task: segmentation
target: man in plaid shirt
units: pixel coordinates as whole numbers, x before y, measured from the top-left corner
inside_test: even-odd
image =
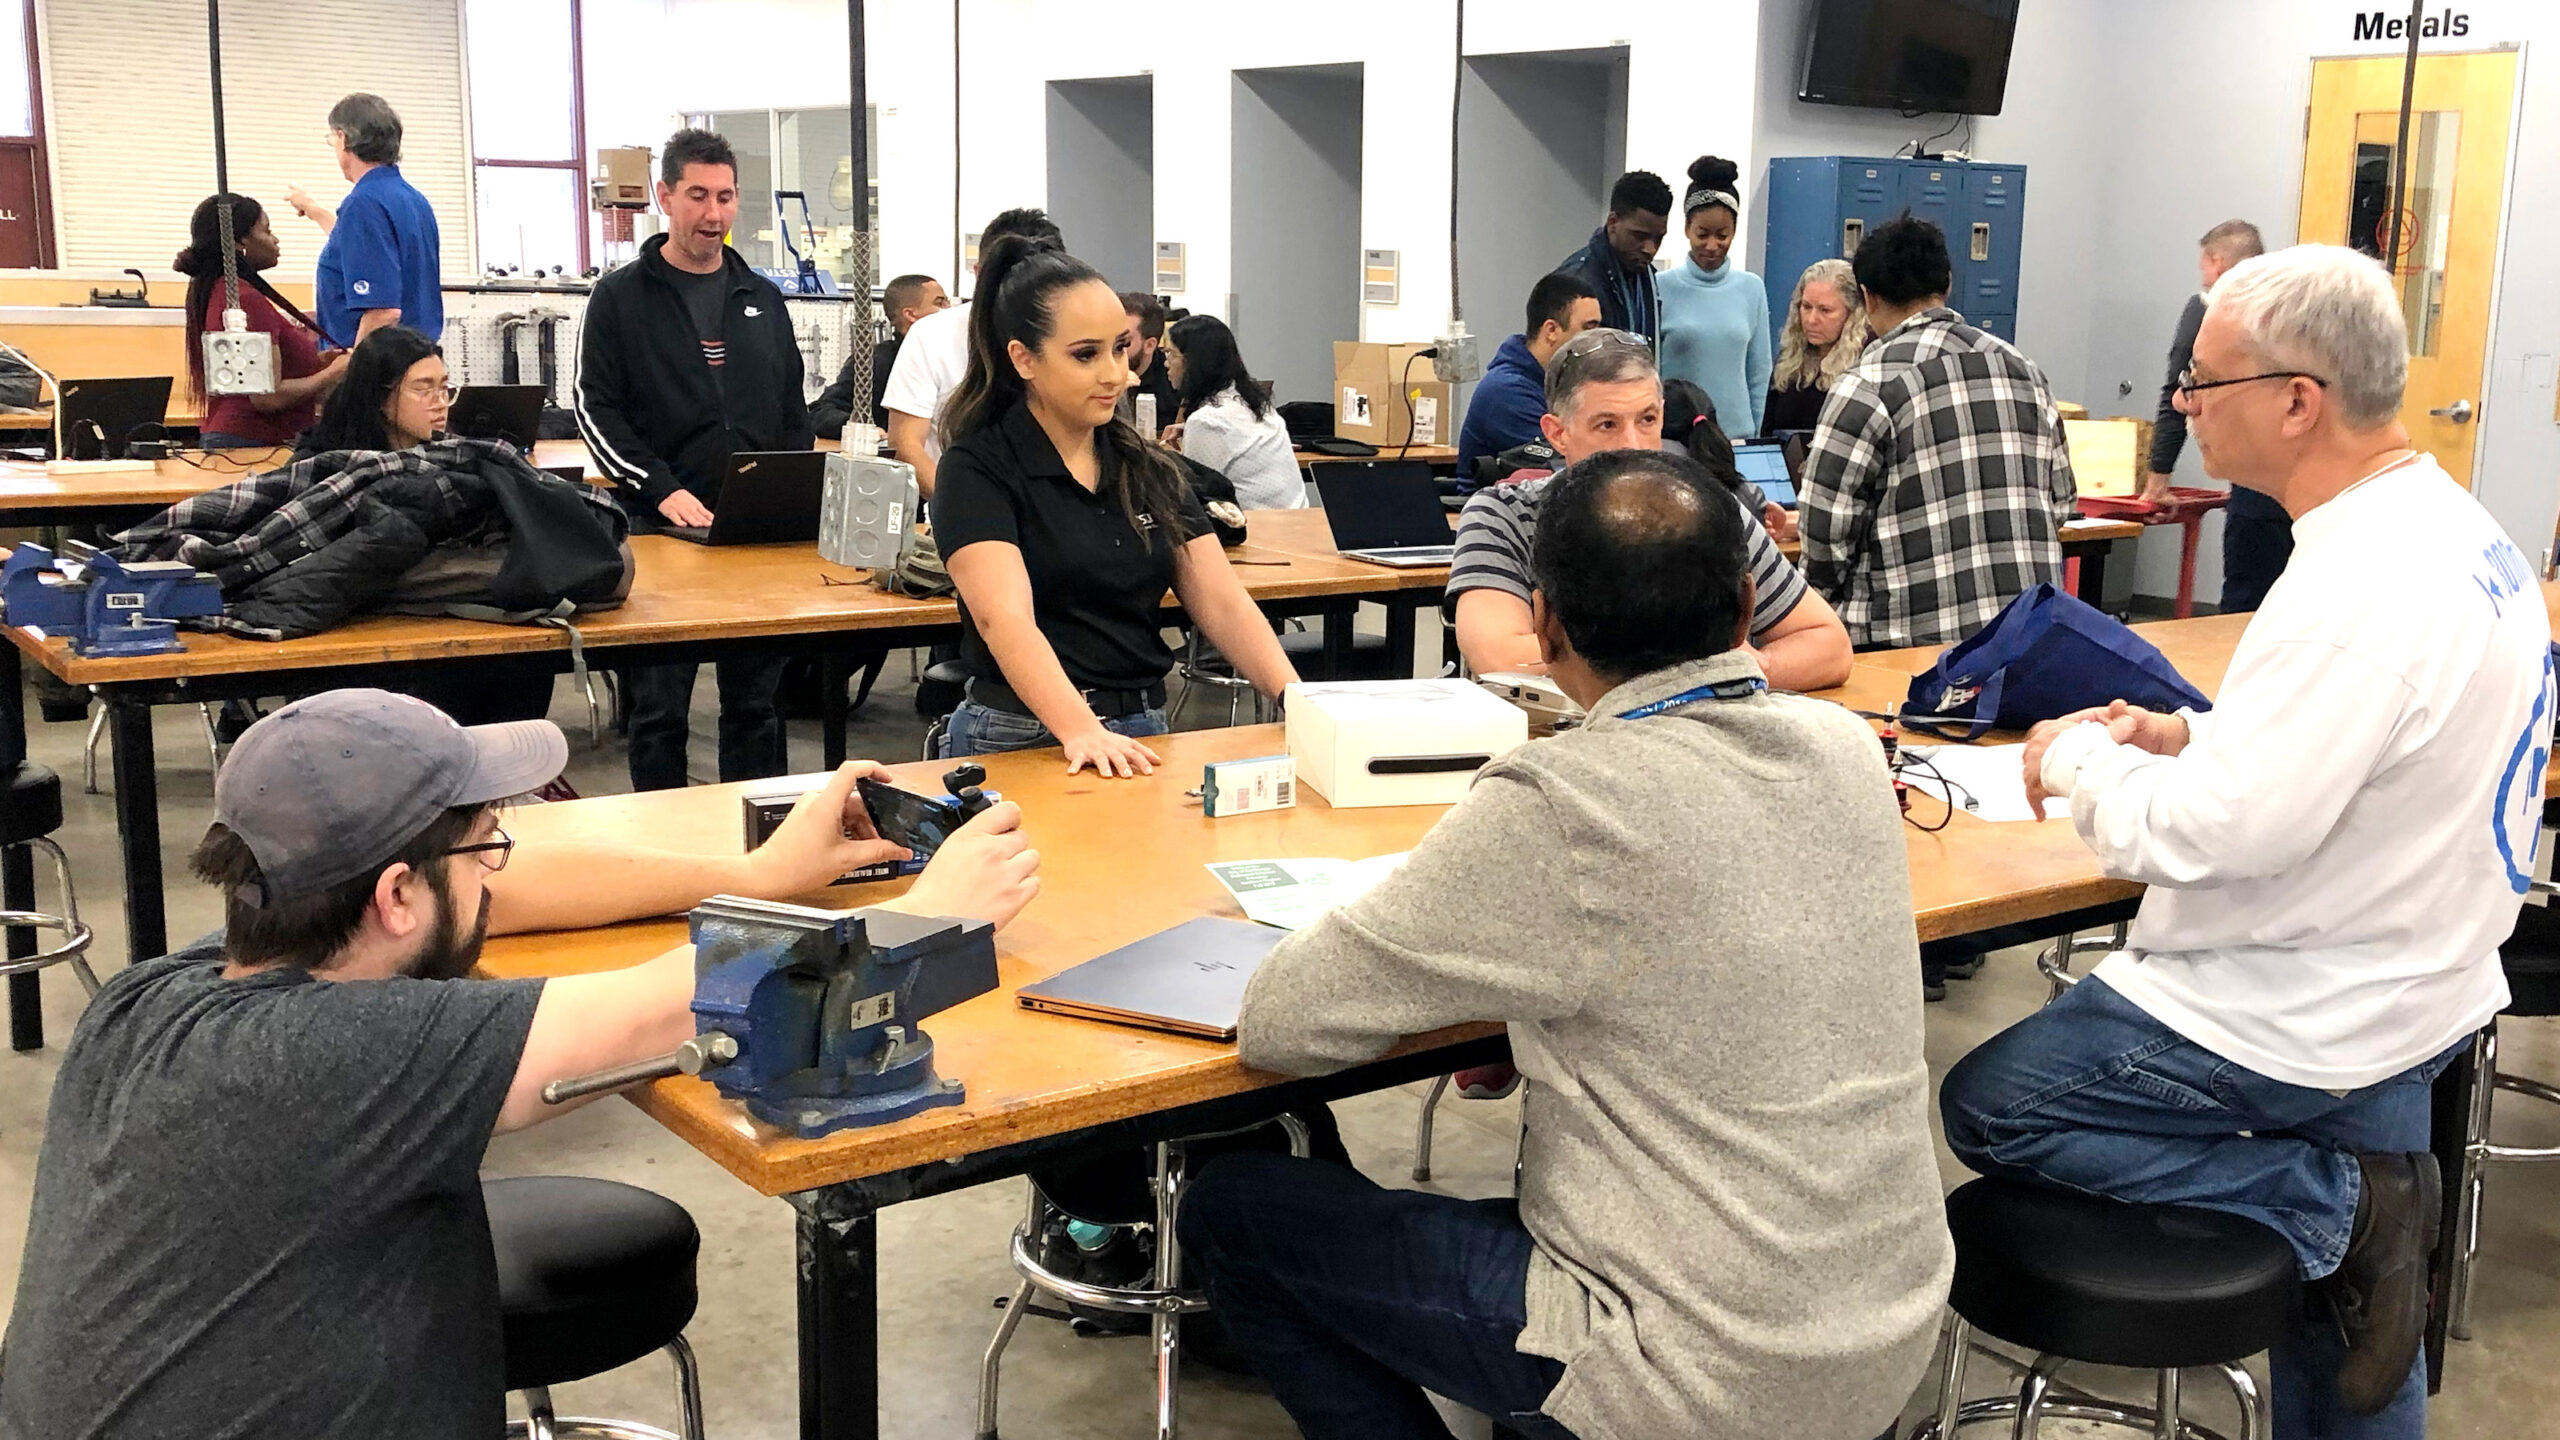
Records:
[[[1967,323],[1945,304],[1952,272],[1944,235],[1935,224],[1905,215],[1870,232],[1852,261],[1878,339],[1834,386],[1815,431],[1801,487],[1802,561],[1807,580],[1836,607],[1855,646],[1868,650],[1956,642],[1982,628],[2018,595],[2062,572],[2058,527],[2073,514],[2076,491],[2060,419],[2043,372],[2009,344]]]

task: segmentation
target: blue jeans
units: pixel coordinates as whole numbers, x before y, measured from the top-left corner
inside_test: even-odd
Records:
[[[967,699],[948,717],[937,758],[958,758],[1053,746],[1060,743],[1038,719],[991,708]],[[1163,708],[1153,708],[1101,722],[1115,734],[1139,738],[1168,734],[1170,724]]]
[[[2132,1202],[2185,1205],[2242,1215],[2271,1227],[2291,1244],[2306,1280],[2334,1272],[2348,1247],[2360,1186],[2356,1153],[2423,1151],[2431,1137],[2430,1085],[2470,1042],[2389,1079],[2342,1095],[2269,1079],[2186,1040],[2098,980],[2089,979],[1972,1052],[1947,1074],[1940,1100],[1948,1145],[1973,1170]],[[2335,1375],[2344,1350],[2325,1314],[2307,1316],[2270,1356],[2277,1440],[2414,1440],[2424,1434],[2425,1378],[2423,1355],[2391,1405],[2377,1417],[2354,1417],[2336,1400]]]
[[[1573,1440],[1569,1432],[1538,1412],[1565,1366],[1514,1348],[1525,1321],[1525,1280],[1533,1244],[1511,1200],[1467,1201],[1415,1191],[1388,1190],[1343,1166],[1264,1153],[1234,1153],[1204,1168],[1182,1205],[1177,1231],[1188,1258],[1202,1269],[1213,1309],[1232,1339],[1244,1348],[1307,1440],[1448,1440],[1450,1432],[1423,1393],[1425,1388],[1485,1414],[1531,1440]]]

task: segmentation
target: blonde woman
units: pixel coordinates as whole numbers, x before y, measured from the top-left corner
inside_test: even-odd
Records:
[[[1762,433],[1815,429],[1829,389],[1857,360],[1870,336],[1857,283],[1849,261],[1833,258],[1818,261],[1804,271],[1795,286],[1768,393]]]

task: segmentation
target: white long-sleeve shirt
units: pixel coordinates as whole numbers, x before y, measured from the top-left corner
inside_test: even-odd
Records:
[[[2530,564],[2485,510],[2430,459],[2374,477],[2296,521],[2293,558],[2248,625],[2211,713],[2185,712],[2191,738],[2174,758],[2115,744],[2094,724],[2064,733],[2048,751],[2043,776],[2109,874],[2149,885],[2126,950],[2107,957],[2094,974],[2167,1027],[2219,1055],[2285,1083],[2340,1090],[2376,1083],[2439,1053],[2497,1013],[2509,996],[2496,950],[2509,934],[2532,871],[2554,724],[2549,618]]]
[[[1226,475],[1237,491],[1238,504],[1246,510],[1304,508],[1307,502],[1305,487],[1286,425],[1274,407],[1258,418],[1231,385],[1185,417],[1181,448],[1186,456]]]

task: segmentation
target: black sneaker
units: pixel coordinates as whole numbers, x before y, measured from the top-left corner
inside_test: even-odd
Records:
[[[2387,1408],[2405,1383],[2422,1345],[2430,1300],[2428,1266],[2443,1208],[2440,1166],[2432,1152],[2358,1154],[2362,1182],[2347,1255],[2325,1286],[2346,1351],[2336,1382],[2341,1400],[2356,1415],[2372,1416]]]
[[[1946,984],[1942,981],[1930,981],[1924,980],[1922,988],[1925,1003],[1939,1003],[1946,1000],[1948,993]]]
[[[1137,1227],[1113,1227],[1104,1245],[1090,1251],[1076,1244],[1062,1221],[1053,1221],[1043,1234],[1039,1254],[1042,1265],[1065,1279],[1108,1288],[1128,1288],[1146,1285],[1152,1280],[1154,1259],[1151,1235]],[[1148,1316],[1064,1302],[1077,1334],[1089,1336],[1121,1336],[1142,1333],[1151,1328]]]
[[[1945,978],[1952,980],[1970,980],[1979,974],[1985,966],[1987,955],[1977,951],[1966,959],[1948,962],[1944,969]]]

